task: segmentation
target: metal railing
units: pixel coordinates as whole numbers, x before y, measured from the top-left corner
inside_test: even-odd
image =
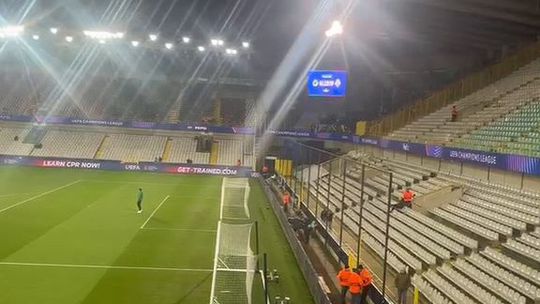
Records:
[[[389,171],[369,163],[356,160],[344,155],[339,155],[306,145],[289,139],[279,157],[292,161],[292,174],[284,176],[286,183],[297,198],[298,207],[318,220],[321,235],[327,248],[337,256],[342,264],[348,264],[352,267],[356,267],[361,263],[372,269],[376,279],[375,285],[381,289],[373,288],[371,297],[381,304],[381,299],[385,299],[389,289],[388,262],[389,211],[394,193],[393,173]],[[364,219],[363,206],[370,199],[376,199],[384,202],[387,207],[385,211],[385,220],[381,219],[381,231],[376,234],[384,236],[378,241],[384,249],[384,253],[380,255],[374,254],[362,240],[362,236],[366,228],[362,229]],[[377,189],[365,187],[367,179],[375,176],[378,182]],[[376,271],[365,258],[372,260],[376,258]],[[331,215],[329,220],[328,214],[329,210]]]

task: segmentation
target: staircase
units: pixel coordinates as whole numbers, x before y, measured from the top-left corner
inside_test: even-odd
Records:
[[[169,136],[165,144],[164,150],[162,154],[162,161],[164,162],[168,162],[170,157],[172,146],[172,140]]]
[[[108,135],[105,135],[102,139],[98,147],[94,156],[94,159],[101,159],[103,155],[103,148],[105,144],[109,137]]]
[[[212,147],[210,155],[210,164],[215,165],[219,164],[218,163],[219,155],[219,145],[217,142],[213,142],[212,145]]]

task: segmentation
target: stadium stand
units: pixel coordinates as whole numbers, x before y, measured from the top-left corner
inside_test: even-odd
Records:
[[[397,203],[399,193],[406,187],[411,187],[420,197],[435,193],[445,187],[459,188],[463,191],[459,198],[425,212],[409,209],[391,213],[389,236],[389,266],[397,272],[407,265],[416,271],[413,284],[430,303],[510,303],[514,304],[537,303],[540,299],[540,275],[538,268],[540,261],[540,206],[539,193],[527,191],[423,167],[394,159],[381,158],[351,151],[349,157],[392,172],[398,177],[394,181],[392,203]],[[339,209],[344,208],[344,229],[354,236],[349,245],[353,245],[359,221],[360,183],[357,167],[348,169],[345,177],[327,173],[319,179],[311,182],[310,189],[312,196],[317,197],[321,206]],[[362,216],[362,241],[379,258],[383,258],[384,231],[386,214],[386,192],[388,188],[388,176],[380,172],[365,179],[365,201]],[[344,204],[341,203],[343,182],[345,182]]]
[[[26,144],[22,143],[22,139],[27,135],[30,129],[22,128],[0,128],[0,154],[9,155],[29,155],[33,148],[33,144]],[[15,136],[16,137],[20,138],[16,141],[14,140]]]
[[[540,151],[538,147],[540,143],[540,130],[538,129],[540,122],[540,104],[537,97],[540,96],[540,92],[536,86],[530,93],[536,95],[531,103],[527,104],[515,111],[490,123],[484,127],[473,131],[456,140],[455,146],[495,152],[501,152],[534,156],[540,156]],[[540,88],[540,83],[537,84]]]
[[[242,142],[237,140],[233,140],[225,139],[224,140],[220,139],[221,140],[217,140],[219,153],[218,158],[218,164],[223,165],[234,166],[237,164],[237,160],[242,158],[243,152]]]
[[[537,88],[540,84],[540,60],[536,60],[508,76],[452,104],[442,108],[408,125],[389,134],[388,138],[421,142],[427,141],[434,142],[447,142],[469,132],[490,122],[531,102],[534,98],[538,97]],[[456,105],[459,112],[459,118],[457,122],[451,122],[450,114],[452,105]]]
[[[47,132],[47,133],[41,142],[42,148],[33,150],[31,154],[33,156],[47,156],[73,158],[79,158],[92,159],[96,153],[99,146],[104,136],[102,133],[59,131],[52,130]]]
[[[162,136],[133,135],[121,134],[111,134],[104,139],[101,148],[102,155],[100,155],[99,159],[119,160],[129,162],[150,161],[154,161],[156,157],[161,157],[163,153],[167,139],[166,137]]]
[[[169,158],[166,162],[179,163],[185,163],[188,159],[192,159],[193,163],[200,164],[209,164],[210,153],[200,152],[196,152],[197,144],[196,140],[192,137],[171,137],[171,149]]]

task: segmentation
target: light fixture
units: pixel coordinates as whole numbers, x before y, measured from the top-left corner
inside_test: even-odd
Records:
[[[35,35],[32,36],[32,39],[35,40],[39,40],[40,38],[40,36],[35,34]]]
[[[341,35],[343,32],[343,27],[340,21],[333,21],[331,27],[325,33],[326,36],[328,37],[332,37],[337,35]]]
[[[134,47],[135,47],[139,46],[139,42],[137,41],[131,41],[131,45]]]
[[[103,39],[100,39],[98,42],[101,44],[105,44],[107,42]]]
[[[73,41],[73,37],[69,36],[67,36],[66,35],[65,40],[70,43],[71,42]]]
[[[151,34],[150,33],[149,38],[151,41],[156,41],[158,37],[156,34]]]
[[[190,43],[191,39],[190,37],[184,36],[183,38],[182,36],[182,41],[187,44]]]
[[[125,36],[123,32],[118,32],[112,33],[114,32],[100,31],[94,31],[86,30],[82,32],[84,33],[84,35],[90,37],[88,38],[97,39],[121,39]]]
[[[58,33],[58,29],[53,27],[54,28],[50,28],[50,32],[53,34],[57,34]]]
[[[226,54],[231,55],[237,55],[237,53],[238,53],[236,49],[229,49],[229,48],[225,50]]]
[[[4,38],[5,37],[16,37],[23,33],[24,31],[24,27],[22,26],[7,26],[5,27],[1,27],[0,30],[0,37]]]
[[[222,46],[224,45],[224,41],[221,39],[213,38],[215,39],[211,39],[211,45],[214,46]]]
[[[248,48],[250,47],[250,43],[246,41],[242,42],[242,47],[247,49]]]
[[[205,47],[203,46],[198,46],[197,48],[199,52],[204,52],[205,51]]]
[[[169,50],[173,48],[173,43],[172,43],[168,42],[170,43],[165,43],[165,48],[169,49]]]

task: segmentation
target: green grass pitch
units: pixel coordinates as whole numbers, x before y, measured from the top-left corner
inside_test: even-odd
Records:
[[[0,167],[0,303],[13,304],[23,303],[56,304],[87,303],[123,303],[138,304],[209,303],[217,223],[220,203],[221,177],[179,176],[162,174],[11,167]],[[271,295],[291,296],[293,303],[309,304],[313,302],[293,255],[259,185],[252,181],[249,206],[253,218],[259,222],[261,252],[268,252],[270,268],[277,268],[281,273],[280,284],[270,284]],[[136,214],[136,192],[139,187],[144,189],[144,213]]]

